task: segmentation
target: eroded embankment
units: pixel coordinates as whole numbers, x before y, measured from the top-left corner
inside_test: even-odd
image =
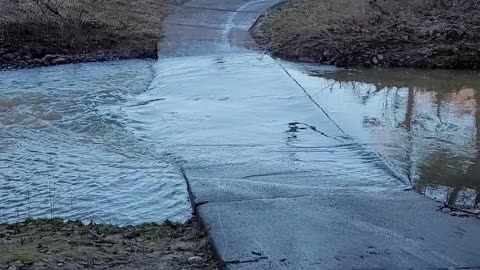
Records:
[[[429,1],[410,0],[406,1],[390,0],[362,0],[358,1],[348,0],[289,0],[272,8],[260,18],[251,31],[255,40],[274,55],[290,59],[329,64],[345,67],[358,66],[407,67],[426,68],[463,68],[476,69],[480,63],[480,6],[473,0]]]
[[[5,0],[1,2],[0,17],[0,69],[42,66],[46,65],[131,58],[157,58],[157,43],[162,35],[162,22],[165,16],[171,12],[175,6],[180,5],[185,0],[164,0],[160,1],[150,0],[127,1],[123,0],[108,1],[103,0],[46,1],[20,0],[22,1]]]

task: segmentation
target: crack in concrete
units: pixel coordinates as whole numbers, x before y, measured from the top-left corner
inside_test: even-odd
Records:
[[[210,203],[230,203],[239,202],[258,201],[266,201],[270,200],[287,199],[291,199],[307,197],[315,198],[318,197],[322,197],[318,195],[299,195],[297,196],[287,196],[283,197],[283,196],[278,197],[260,198],[250,198],[233,200],[217,201],[211,202],[213,201],[203,201],[196,203],[194,203],[195,207],[204,205]]]
[[[210,201],[204,201],[196,203],[195,202],[195,207],[197,207],[210,203]]]

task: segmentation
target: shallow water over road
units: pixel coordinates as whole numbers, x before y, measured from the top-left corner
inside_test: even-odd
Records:
[[[279,64],[271,58],[261,53],[246,53],[224,54],[160,59],[155,66],[156,73],[151,89],[137,96],[137,102],[145,105],[131,108],[129,117],[135,119],[133,128],[141,133],[143,139],[161,147],[169,146],[169,152],[174,153],[181,166],[185,168],[188,176],[210,178],[223,178],[226,183],[241,179],[259,179],[275,184],[281,177],[295,185],[301,185],[302,179],[323,176],[317,181],[319,186],[333,188],[384,189],[404,188],[407,184],[392,176],[390,168],[365,145],[359,145],[309,100],[293,80],[289,78]]]
[[[0,73],[0,163],[2,219],[10,220],[32,216],[58,215],[68,218],[126,223],[170,219],[183,220],[189,216],[190,208],[181,168],[194,177],[222,179],[225,185],[236,185],[240,182],[253,181],[297,187],[314,183],[313,188],[367,190],[376,191],[408,188],[412,184],[416,190],[436,200],[472,206],[479,188],[479,146],[478,141],[479,101],[477,73],[448,71],[422,72],[407,70],[384,71],[380,70],[356,71],[337,70],[331,67],[294,64],[275,60],[260,53],[237,52],[161,59],[156,63],[145,61],[130,61],[62,66]]]
[[[476,196],[480,186],[478,167],[478,104],[475,100],[477,73],[445,71],[423,72],[411,70],[381,70],[355,71],[337,70],[331,67],[296,64],[276,60],[259,53],[238,53],[232,54],[206,55],[160,59],[155,68],[157,74],[150,90],[136,97],[147,105],[133,108],[131,116],[146,138],[166,143],[193,178],[218,178],[227,183],[248,179],[269,182],[274,185],[287,183],[294,186],[311,185],[311,178],[317,179],[315,187],[334,189],[342,188],[367,190],[406,189],[411,186],[434,200],[470,207],[479,202]],[[147,101],[161,98],[155,104]]]

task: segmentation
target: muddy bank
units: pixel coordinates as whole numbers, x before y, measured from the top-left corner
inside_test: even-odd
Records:
[[[270,9],[261,17],[251,31],[253,37],[262,46],[274,55],[289,59],[336,65],[341,67],[362,66],[437,68],[475,69],[480,66],[480,6],[474,0],[410,0],[406,1],[388,0],[288,0]]]
[[[134,1],[118,0],[111,1],[105,0],[44,1],[30,0],[3,0],[0,12],[0,69],[5,69],[31,67],[69,63],[109,60],[131,58],[157,58],[156,45],[162,34],[162,22],[164,17],[172,11],[174,7],[182,4],[185,0],[138,0]]]
[[[86,224],[76,221],[63,222],[61,219],[37,220],[30,219],[20,223],[4,225],[0,225],[0,269],[18,270],[23,269],[219,269],[219,265],[214,257],[206,233],[195,219],[182,224],[168,222],[159,225],[152,223],[122,227],[106,224]]]

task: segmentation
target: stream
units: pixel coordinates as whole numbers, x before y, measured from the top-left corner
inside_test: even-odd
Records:
[[[22,70],[0,72],[0,221],[10,222],[31,217],[54,217],[120,224],[131,224],[164,220],[185,221],[192,215],[185,175],[195,177],[204,189],[223,190],[218,185],[246,187],[255,181],[271,186],[273,196],[279,184],[290,189],[310,187],[313,194],[318,189],[331,192],[341,189],[381,192],[387,190],[414,190],[434,200],[468,208],[478,206],[480,190],[480,96],[479,73],[470,71],[391,69],[346,70],[328,66],[286,62],[249,48],[255,46],[246,32],[257,17],[259,10],[272,4],[262,1],[222,3],[205,1],[191,3],[208,7],[187,6],[169,18],[166,38],[159,44],[160,56],[158,60],[129,60],[98,63],[73,64]],[[213,182],[201,180],[217,179],[215,187],[207,186]],[[257,196],[262,191],[252,190]]]
[[[283,62],[258,53],[238,53],[161,59],[157,62],[133,60],[104,63],[76,64],[0,73],[0,202],[2,220],[12,221],[30,216],[40,217],[59,216],[70,219],[91,220],[124,224],[170,219],[181,221],[190,217],[190,206],[181,167],[185,165],[218,166],[227,165],[235,171],[235,164],[254,163],[260,166],[267,164],[279,165],[278,174],[295,172],[304,176],[310,172],[335,176],[336,181],[328,184],[335,187],[354,186],[365,189],[386,188],[407,188],[412,184],[415,190],[435,200],[470,207],[479,202],[475,198],[480,188],[480,150],[479,146],[480,96],[477,73],[464,71],[364,70],[337,70],[331,67]],[[286,76],[285,71],[295,80],[285,86],[279,78]],[[385,172],[395,176],[396,182],[384,180]],[[311,102],[306,107],[305,98],[307,93]]]

